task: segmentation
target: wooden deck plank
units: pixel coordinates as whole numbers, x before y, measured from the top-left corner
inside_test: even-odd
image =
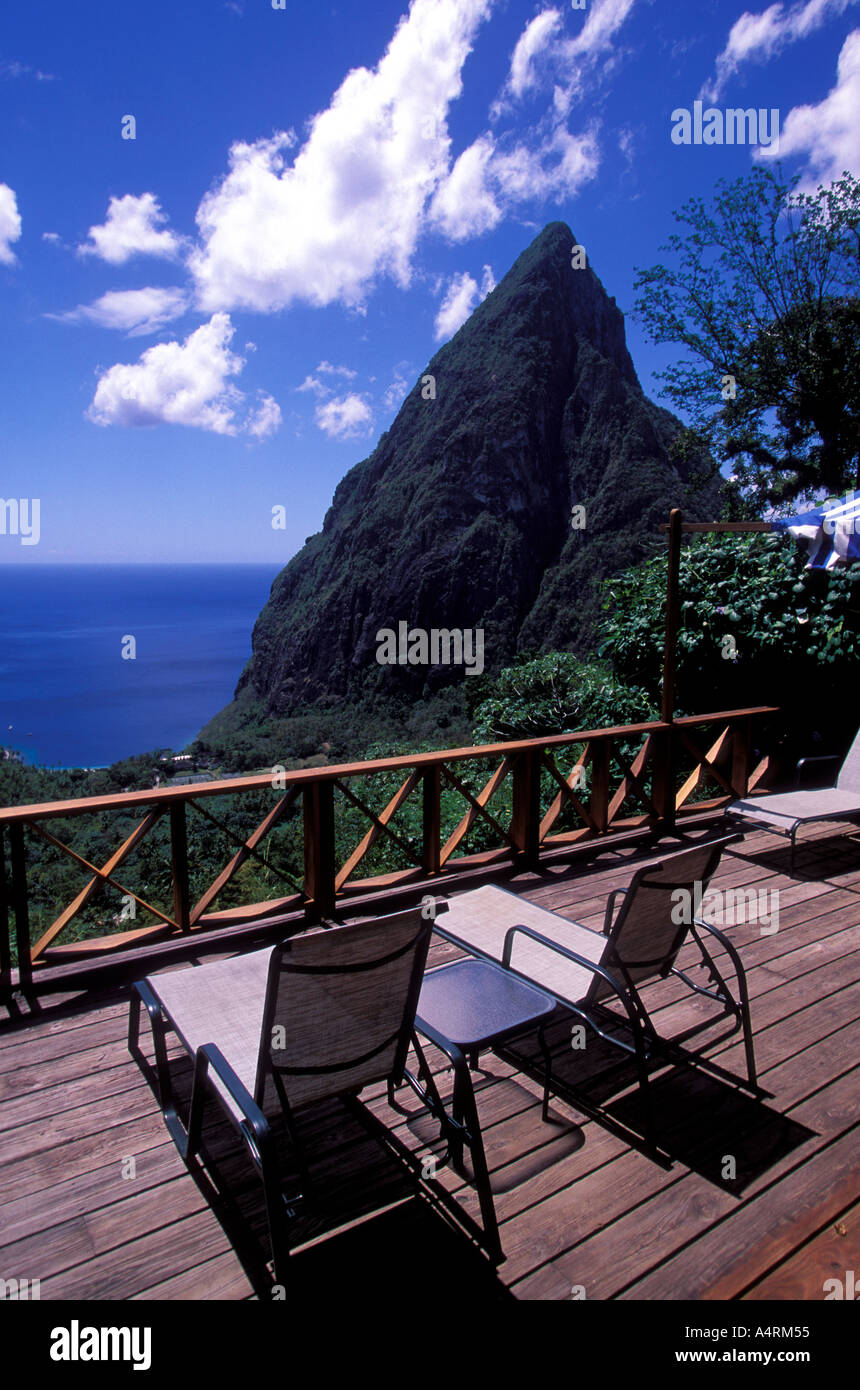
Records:
[[[659,1288],[685,1288],[687,1298],[715,1300],[737,1297],[745,1281],[766,1270],[844,1209],[846,1203],[856,1198],[858,1190],[858,1142],[860,1135],[856,1126],[796,1169],[776,1187],[772,1188],[755,1203],[733,1215],[686,1250],[624,1293],[623,1298],[660,1298]]]
[[[856,846],[819,826],[798,847],[799,878],[787,877],[787,846],[766,832],[753,831],[723,860],[711,886],[780,890],[779,932],[763,935],[755,922],[728,928],[747,968],[757,1055],[763,1083],[776,1093],[768,1107],[815,1132],[787,1153],[774,1152],[738,1196],[678,1159],[669,1172],[560,1097],[553,1099],[554,1125],[540,1122],[540,1085],[510,1057],[485,1056],[474,1081],[506,1255],[497,1279],[520,1299],[569,1298],[572,1284],[583,1283],[589,1298],[817,1298],[835,1263],[858,1269],[857,1051],[860,1034],[860,870]],[[43,1298],[246,1299],[255,1293],[248,1269],[169,1141],[151,1087],[126,1052],[127,997],[76,998],[22,1022],[0,1022],[0,1272],[41,1278]],[[499,869],[505,888],[599,930],[608,891],[626,884],[637,867],[679,846],[673,841],[663,847],[612,849],[574,870],[560,861],[515,877]],[[322,1168],[339,1202],[366,1184],[365,1207],[390,1196],[400,1182],[378,1161],[379,1147],[346,1131],[334,1111],[323,1111],[311,1125]],[[212,1149],[246,1218],[251,1245],[259,1236],[261,1208],[255,1176],[228,1137]],[[692,1073],[684,1081],[689,1102],[666,1111],[667,1136],[693,1158],[706,1140],[695,1113],[709,1098],[706,1082]],[[702,1017],[703,1005],[671,978],[649,988],[649,1004],[672,1031]],[[411,1150],[424,1147],[436,1128],[427,1117],[392,1116],[377,1087],[366,1096],[372,1112],[387,1115],[394,1135]],[[742,1047],[736,1034],[708,1054],[732,1071],[742,1066]],[[418,1243],[406,1233],[425,1229],[406,1208],[395,1211],[392,1230],[418,1254]],[[443,1168],[440,1185],[475,1213],[474,1189]],[[436,940],[431,965],[456,957],[457,950]],[[319,1231],[314,1250],[343,1249]],[[136,1178],[123,1178],[122,1160],[136,1157]],[[562,1029],[556,1045],[563,1060],[568,1044]],[[451,1076],[442,1069],[439,1084],[449,1090]]]
[[[852,1297],[848,1289],[848,1270],[855,1271],[854,1300],[858,1297],[857,1286],[860,1281],[860,1203],[855,1203],[851,1208],[830,1220],[825,1227],[799,1250],[760,1279],[741,1296],[744,1301],[820,1299],[824,1296],[838,1297],[837,1290],[830,1286],[825,1294],[826,1281],[835,1280],[842,1284],[842,1299]]]
[[[704,1233],[715,1229],[720,1219],[753,1206],[758,1193],[786,1174],[806,1165],[817,1152],[825,1150],[854,1117],[854,1077],[843,1075],[822,1086],[822,1077],[832,1074],[843,1044],[855,1047],[860,1037],[860,1023],[856,1022],[829,1041],[829,1047],[815,1045],[786,1064],[775,1067],[763,1076],[765,1086],[776,1091],[777,1101],[768,1103],[795,1121],[821,1133],[804,1144],[802,1150],[793,1150],[737,1197],[690,1171],[667,1173],[660,1189],[648,1201],[644,1198],[620,1219],[605,1222],[602,1230],[558,1256],[548,1268],[528,1277],[517,1294],[527,1297],[569,1296],[572,1283],[583,1284],[592,1300],[613,1297],[633,1279],[644,1262],[662,1263],[692,1238],[698,1248]],[[809,1097],[788,1107],[778,1104],[784,1088],[804,1089]],[[727,1130],[725,1141],[726,1153],[738,1148],[737,1137]],[[702,1294],[675,1294],[699,1298]]]

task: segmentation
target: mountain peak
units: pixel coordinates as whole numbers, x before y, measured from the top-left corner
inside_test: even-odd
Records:
[[[371,455],[348,472],[338,487],[322,528],[280,573],[254,631],[253,654],[236,694],[249,719],[293,713],[314,702],[330,707],[345,699],[412,694],[464,679],[464,667],[385,665],[376,660],[380,629],[482,629],[487,670],[496,670],[522,650],[591,649],[597,612],[596,580],[639,559],[661,543],[658,528],[672,506],[682,505],[692,517],[713,514],[715,485],[693,484],[692,468],[707,476],[701,460],[673,463],[669,450],[680,423],[645,398],[626,347],[623,316],[590,266],[575,268],[575,237],[560,220],[544,228],[451,340],[437,352]],[[572,506],[585,507],[585,530],[571,529]],[[428,375],[434,379],[434,393],[423,389]]]
[[[641,390],[627,349],[623,315],[604,288],[566,222],[556,220],[545,227],[515,261],[509,271],[454,336],[450,343],[490,333],[494,337],[501,333],[521,341],[524,335],[559,343],[569,343],[573,338],[586,341],[611,361],[634,389]],[[430,364],[444,360],[447,344]],[[581,253],[574,257],[575,247]]]

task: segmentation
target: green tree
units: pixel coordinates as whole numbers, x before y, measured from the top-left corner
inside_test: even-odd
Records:
[[[687,233],[674,233],[660,250],[672,253],[677,264],[637,270],[636,313],[655,343],[682,345],[688,357],[658,374],[665,383],[664,393],[690,419],[689,437],[731,466],[744,512],[755,515],[764,506],[785,506],[798,497],[843,493],[860,482],[860,182],[849,174],[813,195],[797,191],[798,177],[784,183],[781,172],[760,168],[730,184],[720,180],[710,209],[701,198],[690,199],[674,217]]]

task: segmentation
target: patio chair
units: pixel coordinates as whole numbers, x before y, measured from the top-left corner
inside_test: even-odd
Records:
[[[307,1198],[312,1183],[295,1117],[303,1107],[336,1096],[352,1102],[365,1085],[387,1081],[390,1094],[402,1081],[433,923],[417,909],[355,925],[331,928],[295,937],[267,950],[144,979],[133,986],[129,1023],[129,1052],[142,1060],[139,1044],[140,1006],[146,1006],[152,1029],[161,1106],[168,1129],[182,1157],[189,1163],[200,1148],[204,1098],[214,1094],[243,1142],[262,1180],[276,1283],[285,1282],[288,1253],[286,1215],[272,1120],[282,1114]],[[166,1048],[166,1032],[173,1029],[195,1064],[187,1128],[179,1116],[172,1091]],[[360,1106],[369,1128],[384,1142],[389,1131]],[[470,1147],[481,1139],[471,1131],[464,1136]]]
[[[490,885],[452,898],[442,928],[437,921],[435,932],[479,957],[495,961],[551,994],[603,1038],[633,1056],[645,1114],[646,1140],[653,1155],[657,1155],[648,1090],[648,1064],[656,1057],[690,1061],[760,1096],[767,1094],[758,1087],[745,972],[736,948],[717,927],[693,915],[693,905],[702,899],[726,845],[742,839],[738,833],[673,853],[636,871],[627,890],[615,890],[608,898],[602,933],[592,930]],[[698,996],[704,996],[721,1006],[721,1011],[669,1038],[658,1032],[640,992],[643,984],[670,976],[678,979]],[[681,1045],[728,1016],[733,1025],[712,1039],[712,1045],[742,1028],[748,1080],[744,1081],[696,1052],[692,1055]],[[697,946],[706,981],[697,981],[675,964],[680,948],[687,942]],[[729,957],[737,980],[733,992],[707,946],[708,936],[719,942]],[[542,1115],[547,1116],[552,1077],[546,1066]],[[602,1119],[586,1102],[581,1108]],[[613,1000],[621,1012],[605,1007]],[[687,890],[686,901],[676,890]]]
[[[797,831],[804,825],[819,821],[834,820],[851,820],[860,817],[860,729],[841,765],[835,783],[831,786],[819,789],[800,789],[803,769],[820,763],[837,764],[839,757],[812,757],[801,759],[797,766],[795,777],[796,790],[737,801],[727,807],[726,814],[741,823],[758,823],[778,834],[786,835],[790,841],[790,875],[794,876]]]

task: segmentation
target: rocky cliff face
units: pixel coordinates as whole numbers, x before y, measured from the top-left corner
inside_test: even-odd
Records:
[[[714,515],[719,483],[700,481],[708,473],[701,461],[672,463],[668,452],[679,422],[645,398],[626,347],[623,316],[592,270],[572,268],[574,236],[563,222],[548,225],[425,371],[435,382],[435,400],[420,378],[372,455],[352,469],[338,486],[321,533],[313,536],[279,575],[254,630],[252,656],[236,695],[268,715],[287,715],[314,702],[327,705],[372,693],[413,692],[464,679],[464,666],[390,666],[377,663],[377,632],[404,621],[418,629],[483,629],[486,670],[496,670],[519,652],[558,648],[587,652],[592,646],[596,614],[595,581],[642,558],[661,542],[658,528],[675,504],[693,517]],[[585,529],[571,529],[572,507],[585,507]]]

